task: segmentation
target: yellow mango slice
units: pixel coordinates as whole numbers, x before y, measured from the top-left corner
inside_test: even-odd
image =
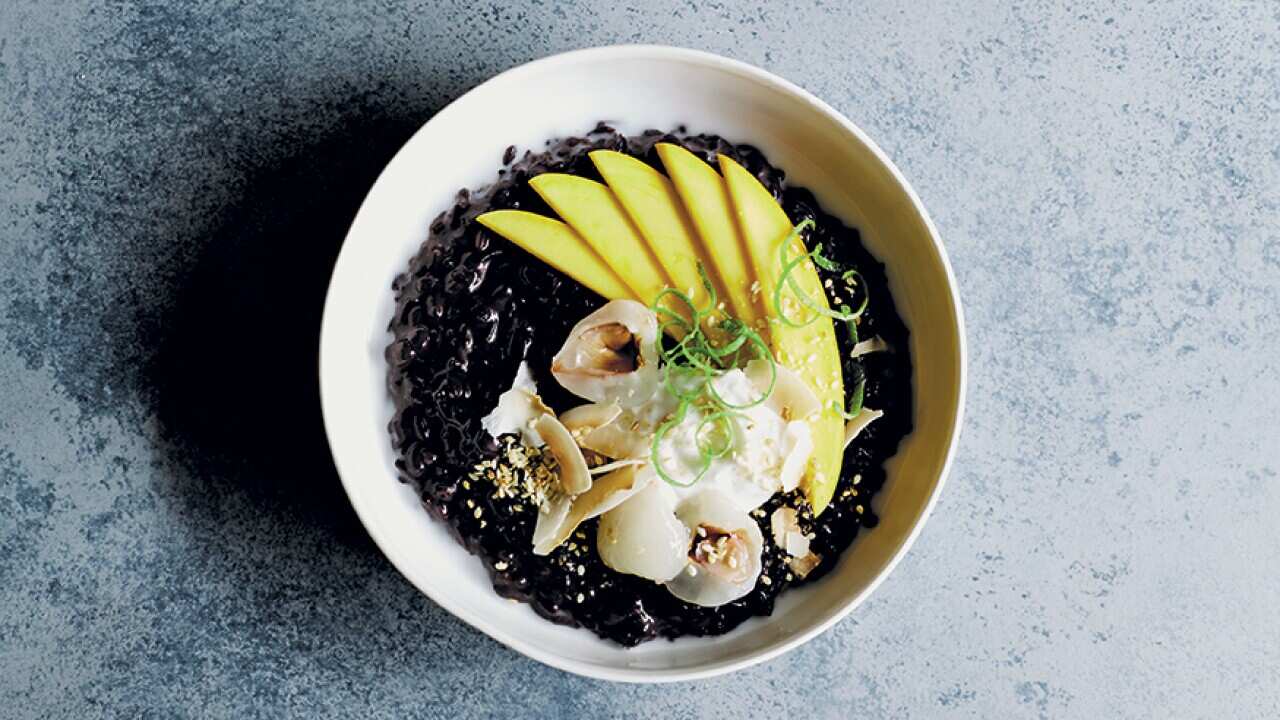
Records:
[[[769,311],[770,343],[778,362],[796,372],[810,387],[822,402],[822,409],[809,420],[815,449],[801,485],[816,516],[829,505],[838,481],[843,457],[844,420],[834,407],[843,403],[844,395],[840,357],[832,321],[824,316],[798,329],[779,320],[780,309],[773,307],[772,292],[781,278],[780,244],[794,230],[790,219],[768,191],[754,176],[730,158],[720,154],[719,162],[738,223],[745,239],[753,266]],[[794,268],[791,275],[805,295],[824,308],[828,307],[827,297],[813,264],[807,261]],[[793,308],[787,301],[793,296],[787,290],[782,296],[788,318],[802,322],[814,313],[796,302]],[[795,258],[807,251],[802,240],[797,236],[788,250],[788,258]]]
[[[723,179],[712,167],[682,147],[660,142],[656,148],[666,170],[698,234],[705,256],[711,260],[714,273],[726,293],[724,300],[728,308],[738,318],[754,326],[766,315],[758,292],[752,293],[754,277],[734,216],[728,190]]]
[[[704,307],[707,295],[697,269],[699,262],[705,267],[719,297],[725,297],[725,290],[718,282],[711,259],[699,244],[697,234],[670,180],[652,167],[635,157],[611,150],[596,150],[588,155],[619,201],[678,290],[688,294],[696,307]]]
[[[564,222],[530,212],[515,210],[498,210],[482,214],[475,219],[490,230],[524,249],[539,259],[576,280],[607,299],[636,299],[637,297],[590,245]]]
[[[662,290],[673,285],[618,201],[608,187],[589,179],[561,173],[545,173],[530,179],[530,185],[556,212],[571,227],[581,236],[631,289],[635,297],[645,304],[652,303]]]

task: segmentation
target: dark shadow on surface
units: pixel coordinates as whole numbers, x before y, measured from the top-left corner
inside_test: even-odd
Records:
[[[314,136],[316,125],[310,118],[298,117],[296,127],[264,127],[265,143],[284,135],[288,146],[273,153],[250,147],[232,151],[231,164],[261,162],[264,167],[224,180],[239,188],[238,198],[222,211],[203,237],[173,239],[199,245],[160,321],[156,361],[148,372],[162,433],[176,459],[192,468],[193,494],[245,493],[254,508],[325,529],[337,543],[373,549],[343,490],[331,460],[319,407],[317,365],[319,327],[329,276],[350,223],[377,174],[410,135],[433,113],[407,108],[399,113],[368,104],[344,105],[346,117],[328,123],[328,135]],[[262,154],[284,158],[276,162],[257,160]]]
[[[393,88],[368,96],[347,96],[338,88],[318,90],[322,98],[267,122],[236,118],[237,138],[207,137],[220,159],[210,177],[174,190],[190,195],[189,206],[221,209],[178,222],[171,242],[190,248],[158,306],[152,363],[138,370],[153,402],[166,464],[157,493],[171,516],[188,531],[162,576],[165,586],[210,594],[180,604],[191,625],[229,647],[243,648],[245,663],[291,668],[312,677],[330,677],[315,668],[347,663],[357,677],[388,678],[407,665],[429,671],[442,663],[493,664],[495,643],[451,616],[404,580],[380,553],[355,514],[331,460],[319,404],[318,367],[319,326],[331,270],[355,213],[378,175],[407,139],[443,104],[434,98],[409,101]],[[218,189],[219,200],[199,197],[201,187]],[[339,108],[317,121],[316,113]]]

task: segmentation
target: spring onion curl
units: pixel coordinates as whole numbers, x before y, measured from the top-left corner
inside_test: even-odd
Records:
[[[709,299],[704,307],[697,307],[688,295],[673,288],[665,288],[650,306],[659,318],[659,330],[655,348],[661,364],[660,376],[665,390],[679,402],[677,409],[656,431],[649,450],[655,472],[667,483],[683,487],[697,482],[708,472],[713,461],[728,454],[735,444],[734,419],[742,417],[739,412],[762,404],[773,393],[778,377],[777,363],[765,340],[745,322],[723,314],[718,308],[718,297],[704,267],[699,262],[697,269]],[[704,413],[694,432],[700,462],[694,479],[688,483],[679,482],[663,467],[659,451],[661,443],[670,432],[684,421],[691,406]],[[714,379],[728,369],[742,366],[752,359],[765,359],[771,372],[768,387],[759,397],[741,404],[728,402],[716,389]],[[683,304],[688,311],[684,314],[672,308],[674,301]],[[668,338],[669,330],[678,330],[679,340]]]
[[[781,322],[793,328],[801,328],[809,325],[824,316],[845,323],[852,344],[858,343],[858,322],[868,306],[870,300],[865,279],[856,268],[845,268],[823,255],[823,247],[819,242],[810,253],[802,253],[794,259],[788,257],[788,249],[805,231],[815,227],[813,218],[807,218],[794,227],[792,231],[779,245],[779,257],[782,270],[773,291],[773,304]],[[811,260],[815,266],[830,273],[839,273],[840,280],[851,293],[858,287],[863,289],[862,298],[856,309],[842,302],[838,310],[832,310],[817,302],[802,290],[793,275],[793,271],[807,260]],[[847,410],[837,400],[831,403],[831,409],[847,421],[858,415],[863,406],[865,393],[865,378],[856,385]],[[790,318],[785,311],[782,296],[784,289],[789,289],[801,305],[813,313],[803,322]]]
[[[781,271],[772,293],[773,305],[781,322],[793,328],[805,327],[823,317],[848,323],[856,322],[868,306],[869,298],[864,292],[861,304],[855,309],[844,303],[837,310],[832,310],[812,298],[802,290],[793,275],[795,269],[810,260],[817,266],[830,272],[842,272],[841,279],[850,290],[858,286],[866,287],[861,274],[855,269],[844,270],[822,254],[823,249],[821,244],[816,245],[813,251],[801,254],[793,259],[789,257],[788,249],[803,232],[815,226],[813,219],[807,218],[793,228],[792,232],[778,245]],[[799,321],[789,317],[784,307],[783,298],[783,289],[789,289],[798,302],[812,313],[807,320]]]

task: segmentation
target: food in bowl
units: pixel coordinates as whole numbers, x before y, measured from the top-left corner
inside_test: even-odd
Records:
[[[389,385],[396,409],[390,428],[401,479],[416,488],[427,510],[486,566],[499,595],[525,602],[550,621],[583,627],[628,647],[656,638],[724,634],[754,615],[769,615],[780,592],[822,578],[861,530],[877,524],[870,500],[886,479],[883,466],[912,428],[912,377],[907,330],[895,309],[882,266],[861,244],[858,232],[822,210],[810,191],[794,186],[754,147],[680,129],[627,136],[603,124],[583,136],[551,141],[540,153],[507,151],[495,182],[474,192],[466,190],[433,222],[422,248],[395,282],[396,306],[387,353]]]

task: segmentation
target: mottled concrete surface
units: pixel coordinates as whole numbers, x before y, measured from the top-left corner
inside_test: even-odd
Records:
[[[1268,2],[1025,4],[989,11],[963,3],[806,4],[787,10],[769,3],[438,3],[358,2],[161,4],[8,0],[0,4],[0,704],[6,717],[210,716],[959,717],[1277,717],[1280,705],[1280,5]],[[665,687],[616,686],[572,677],[525,660],[456,621],[404,582],[364,535],[343,497],[323,444],[312,375],[322,288],[347,222],[383,162],[434,110],[490,74],[532,58],[575,47],[638,40],[707,48],[762,65],[816,91],[876,137],[914,183],[947,241],[967,305],[972,362],[968,423],[951,481],[919,543],[875,597],[826,636],[774,663],[714,681]]]

